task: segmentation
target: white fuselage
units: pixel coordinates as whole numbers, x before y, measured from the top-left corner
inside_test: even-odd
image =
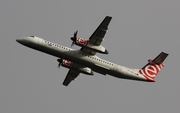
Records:
[[[26,46],[40,51],[54,56],[59,58],[63,58],[69,60],[73,62],[81,65],[87,67],[91,68],[94,71],[105,75],[107,74],[111,75],[115,77],[127,79],[138,80],[143,81],[147,81],[147,80],[144,76],[140,74],[138,69],[132,69],[122,66],[116,64],[102,59],[98,57],[95,55],[88,55],[84,53],[81,52],[81,50],[76,50],[63,46],[50,42],[38,37],[32,36],[34,37],[27,37],[22,39],[18,39],[17,41],[22,44]]]

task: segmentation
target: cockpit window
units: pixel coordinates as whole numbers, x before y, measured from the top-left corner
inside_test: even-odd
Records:
[[[36,36],[29,36],[33,38]]]

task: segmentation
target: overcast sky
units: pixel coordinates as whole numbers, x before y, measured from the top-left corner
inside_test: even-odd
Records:
[[[0,64],[0,112],[3,113],[164,113],[179,113],[180,109],[180,76],[179,72],[180,56],[180,4],[180,0],[1,0],[0,3]],[[97,73],[93,76],[81,75],[67,87],[63,86],[62,83],[68,71],[66,68],[57,68],[58,63],[57,58],[28,48],[17,43],[15,40],[22,37],[34,35],[58,44],[70,47],[72,42],[70,38],[77,29],[78,31],[78,37],[89,38],[96,28],[107,15],[113,17],[106,35],[102,44],[109,51],[109,55],[96,54],[102,58],[121,65],[134,68],[140,68],[144,66],[149,58],[153,58],[163,51],[170,54],[165,61],[165,66],[156,78],[156,83],[148,83],[136,81],[119,79],[108,75],[105,76]],[[74,45],[73,49],[80,49]]]

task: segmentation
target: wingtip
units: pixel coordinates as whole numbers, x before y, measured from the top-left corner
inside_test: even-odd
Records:
[[[165,52],[161,52],[164,54],[169,55],[169,53]]]
[[[62,85],[67,87],[69,85],[63,82]]]
[[[111,20],[112,16],[106,16],[106,18],[110,18]]]

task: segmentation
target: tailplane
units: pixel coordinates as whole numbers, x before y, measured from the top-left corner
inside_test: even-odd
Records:
[[[155,82],[154,78],[155,78],[160,71],[164,66],[163,62],[166,58],[168,55],[167,53],[162,52],[153,60],[149,59],[151,60],[148,60],[148,64],[146,64],[143,68],[139,70],[139,73],[143,75],[148,81]]]

